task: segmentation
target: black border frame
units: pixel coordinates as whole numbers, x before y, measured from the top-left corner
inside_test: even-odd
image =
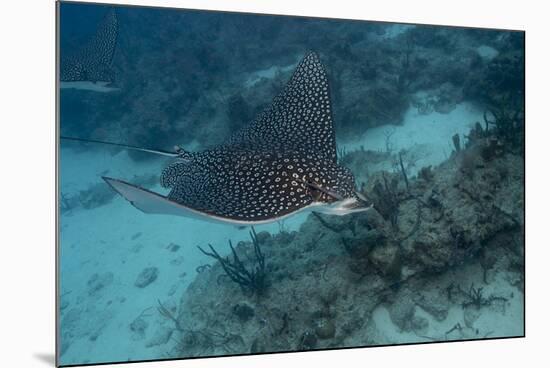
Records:
[[[55,0],[55,152],[55,287],[55,367],[79,367],[113,365],[137,363],[180,361],[202,359],[240,357],[266,355],[359,349],[448,343],[479,342],[497,340],[518,339],[526,337],[526,267],[526,223],[527,217],[526,209],[527,205],[526,198],[526,148],[527,144],[526,131],[527,122],[526,85],[527,33],[525,30],[501,28],[492,28],[425,23],[418,23],[395,21],[385,21],[364,19],[335,18],[314,16],[258,13],[239,11],[183,8],[167,6],[119,4],[96,2],[90,2],[74,0]],[[364,22],[405,25],[414,25],[469,29],[477,29],[523,33],[524,81],[523,89],[524,93],[524,122],[523,131],[524,135],[523,150],[523,213],[524,217],[523,232],[523,287],[523,335],[498,337],[490,337],[471,339],[436,341],[390,344],[370,345],[307,350],[295,350],[255,353],[218,355],[191,357],[151,359],[77,364],[61,365],[59,361],[60,337],[59,271],[60,224],[59,217],[59,165],[60,143],[60,84],[59,80],[60,60],[60,7],[61,3],[103,6],[112,6],[130,8],[141,8],[175,10],[195,12],[210,12],[228,14],[241,14],[261,16],[289,17],[335,21]]]

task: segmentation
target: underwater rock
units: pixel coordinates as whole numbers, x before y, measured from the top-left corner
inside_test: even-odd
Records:
[[[516,112],[524,111],[523,101],[524,93],[524,76],[525,64],[521,53],[515,52],[506,52],[495,56],[492,60],[484,65],[481,70],[475,73],[469,73],[465,85],[464,91],[468,99],[478,101],[491,110],[501,109]],[[523,129],[523,121],[521,125],[515,126],[514,136],[511,142],[521,145]],[[513,128],[513,124],[510,124],[509,128]]]
[[[429,166],[423,167],[422,167],[418,173],[418,178],[422,179],[423,180],[427,183],[429,183],[434,179],[434,175],[432,170],[432,166],[430,164]]]
[[[460,152],[461,153],[457,156],[460,167],[459,170],[466,178],[470,179],[474,179],[474,174],[477,168],[483,168],[482,158],[480,154],[481,146],[475,146],[468,150]]]
[[[271,234],[268,232],[266,231],[262,231],[257,234],[258,243],[263,244],[268,241],[271,237]]]
[[[331,319],[327,318],[321,318],[314,322],[315,326],[315,334],[321,339],[329,339],[334,337],[335,336],[336,328],[334,323]]]
[[[366,245],[362,239],[358,239],[345,237],[342,237],[342,242],[347,253],[352,257],[356,259],[365,259],[368,254],[371,248]]]
[[[431,192],[427,192],[425,196],[424,195],[424,200],[429,207],[434,210],[441,210],[442,208],[441,196],[440,195],[437,191],[433,190]]]
[[[367,214],[364,214],[366,219],[367,225],[368,228],[373,229],[377,229],[377,230],[382,232],[387,238],[387,224],[382,215],[374,208],[370,209]]]
[[[65,213],[69,212],[80,205],[80,202],[78,196],[70,196],[66,193],[62,192],[61,191],[59,201],[60,199],[60,206],[61,214],[65,214]]]
[[[452,256],[453,249],[448,245],[451,244],[451,240],[444,241],[441,236],[431,233],[424,233],[418,235],[414,240],[413,247],[415,254],[415,258],[420,262],[423,267],[428,269],[433,272],[438,272],[443,270],[447,267],[448,263]]]
[[[377,246],[370,252],[368,257],[370,261],[382,275],[390,277],[393,279],[399,279],[401,275],[401,263],[400,250],[398,246],[393,244],[389,244],[382,246]]]
[[[487,140],[478,146],[479,156],[486,162],[491,161],[498,157],[502,156],[504,153],[506,148],[504,142],[500,140],[496,137],[489,137]]]
[[[134,334],[134,339],[136,340],[143,339],[145,336],[145,331],[149,325],[147,321],[140,315],[129,325],[130,329]]]
[[[200,349],[201,352],[205,349],[211,348],[211,337],[204,333],[201,333],[201,331],[190,330],[185,332],[181,338],[180,342],[182,343],[180,348],[184,351],[189,352],[195,349]]]
[[[176,252],[182,247],[179,245],[174,243],[170,243],[167,247],[167,249],[171,252]]]
[[[275,235],[274,236],[274,241],[283,246],[290,244],[296,236],[296,232],[294,231],[292,232],[282,231]]]
[[[442,321],[446,319],[450,308],[450,304],[446,296],[441,294],[437,291],[433,291],[431,292],[425,293],[415,296],[414,299],[415,303],[425,311],[435,318],[438,321]]]
[[[352,257],[361,258],[366,258],[369,254],[373,248],[379,247],[384,247],[386,241],[386,237],[384,233],[377,229],[373,229],[365,233],[360,237],[355,237],[349,238],[343,236],[342,241],[346,250]]]
[[[307,350],[311,350],[316,348],[318,340],[314,333],[310,331],[305,331],[300,338],[300,339],[296,348],[296,350],[300,351]]]
[[[341,324],[341,329],[345,335],[350,335],[356,331],[362,328],[366,320],[356,311],[352,311],[354,312],[344,314],[340,317],[345,321]]]
[[[147,286],[156,280],[158,276],[159,271],[157,267],[149,267],[142,270],[142,271],[138,276],[134,284],[136,287],[143,288]]]
[[[409,106],[409,95],[404,89],[400,89],[394,84],[379,85],[365,89],[363,81],[357,81],[347,80],[346,87],[351,90],[355,87],[359,91],[356,93],[339,93],[338,88],[340,87],[338,83],[334,83],[330,86],[333,87],[335,103],[335,114],[341,118],[336,119],[338,129],[340,136],[349,139],[361,134],[368,128],[386,124],[398,124],[402,123],[405,113]],[[369,124],[357,124],[356,121],[364,121]]]
[[[458,87],[453,84],[449,82],[445,82],[436,90],[437,100],[434,106],[434,110],[442,114],[446,114],[449,113],[456,108],[457,104],[463,102],[463,97],[462,88]]]
[[[429,322],[426,318],[418,316],[414,316],[410,322],[410,326],[411,330],[418,334],[423,334],[427,332],[429,326]]]
[[[149,324],[148,323],[140,314],[130,325],[130,329],[135,332],[142,333],[146,330]]]
[[[146,342],[145,346],[148,348],[165,344],[168,342],[174,331],[174,329],[166,326],[160,326],[155,332],[151,338]]]
[[[412,300],[412,299],[408,293],[400,293],[400,295],[388,308],[390,318],[395,325],[399,327],[403,331],[410,331],[412,327],[411,323],[414,317],[415,313],[415,305]]]
[[[107,272],[102,274],[95,273],[91,276],[87,282],[88,290],[89,295],[92,295],[109,285],[113,282],[114,277],[112,272]]]
[[[289,343],[299,351],[328,347],[396,343],[393,334],[386,334],[386,308],[393,324],[405,334],[416,333],[419,341],[438,330],[448,330],[452,326],[438,323],[450,319],[450,306],[471,301],[456,291],[451,299],[444,286],[472,272],[462,266],[474,264],[480,272],[480,257],[485,268],[508,272],[521,287],[523,279],[519,277],[523,271],[521,247],[523,158],[508,153],[485,162],[481,159],[475,159],[473,181],[457,171],[457,157],[426,171],[424,177],[410,178],[410,191],[406,191],[402,177],[398,177],[399,213],[397,224],[393,227],[374,209],[348,217],[308,216],[298,232],[290,233],[283,231],[272,235],[265,253],[270,261],[267,269],[273,289],[263,297],[262,305],[269,306],[268,310],[247,300],[255,314],[245,324],[234,314],[233,307],[245,303],[241,294],[226,281],[213,288],[221,271],[219,265],[205,270],[192,281],[179,307],[182,322],[199,330],[214,327],[242,336],[244,343],[238,353],[275,351]],[[500,306],[501,296],[485,295],[479,304],[485,305],[492,299],[491,310]],[[181,355],[201,355],[206,347],[197,345],[189,350],[179,349]],[[475,324],[475,311],[464,311],[464,323]],[[460,338],[462,332],[456,330],[441,338]],[[461,154],[470,149],[472,145],[461,144]],[[211,354],[226,354],[221,348],[216,348]],[[495,249],[501,249],[503,255],[495,254]],[[375,321],[382,315],[378,328]],[[348,242],[348,254],[343,242]]]
[[[327,290],[324,290],[320,292],[319,297],[323,304],[328,307],[329,306],[334,305],[339,296],[339,291],[336,287],[332,287]]]
[[[241,322],[246,322],[252,318],[255,314],[254,308],[244,301],[243,303],[238,304],[234,305],[233,309],[232,310],[234,314],[238,317]]]

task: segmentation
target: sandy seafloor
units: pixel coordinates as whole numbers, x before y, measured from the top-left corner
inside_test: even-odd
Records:
[[[158,299],[165,303],[178,304],[187,286],[197,274],[196,267],[212,261],[199,252],[196,245],[205,246],[209,243],[227,251],[227,241],[249,240],[248,230],[229,225],[211,223],[193,219],[141,213],[118,195],[111,202],[90,210],[76,209],[61,214],[60,221],[60,259],[61,329],[63,352],[60,362],[67,364],[156,359],[165,357],[166,346],[154,344],[155,325],[162,322],[156,310]],[[482,121],[482,113],[467,103],[462,103],[447,114],[433,113],[422,115],[412,106],[406,114],[404,124],[397,126],[383,126],[368,130],[362,137],[352,142],[339,142],[339,147],[345,147],[348,152],[361,147],[370,150],[385,150],[385,137],[390,130],[392,150],[411,149],[418,153],[417,170],[428,165],[435,165],[448,158],[452,150],[452,137],[455,133],[466,134],[476,121]],[[134,175],[159,174],[164,160],[132,161],[125,150],[115,154],[98,146],[91,150],[75,150],[65,146],[60,154],[61,192],[69,196],[102,181],[100,176],[105,175],[130,181]],[[498,315],[499,335],[523,335],[523,325],[517,325],[523,314],[523,299],[516,290],[497,276],[484,290],[500,294],[517,292],[506,309],[506,316]],[[413,333],[400,331],[391,321],[385,307],[381,306],[373,313],[376,324],[382,333],[381,342],[387,343],[425,341]],[[430,323],[430,331],[426,334],[439,335],[453,326],[460,311],[451,311],[444,322],[437,321],[427,313],[419,311]],[[288,230],[297,230],[308,214],[299,214],[279,223],[257,226],[256,230],[277,233],[282,225]],[[159,269],[158,278],[144,289],[133,285],[138,275],[144,268],[153,266]],[[150,335],[141,336],[130,328],[130,324],[142,313],[148,317]],[[495,323],[490,314],[484,314],[478,321],[478,325],[494,330]],[[97,273],[96,280],[105,281],[97,291],[91,291],[88,281]],[[467,276],[474,281],[482,277],[474,266]],[[171,243],[181,247],[175,253],[169,249]],[[150,189],[162,191],[158,185]]]

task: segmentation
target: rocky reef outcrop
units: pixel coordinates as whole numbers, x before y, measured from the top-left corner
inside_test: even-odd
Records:
[[[421,169],[416,177],[406,179],[401,172],[381,172],[371,177],[363,192],[374,204],[373,209],[365,213],[340,217],[311,214],[298,232],[271,234],[259,231],[257,238],[265,259],[266,289],[261,294],[248,292],[227,276],[219,262],[215,262],[196,277],[182,298],[182,303],[173,315],[176,338],[170,350],[171,355],[181,357],[317,349],[421,341],[468,339],[500,335],[498,323],[507,326],[517,324],[517,331],[522,331],[524,202],[523,193],[524,160],[522,156],[494,146],[490,137],[469,140],[467,147],[460,147],[448,160],[437,167]],[[254,248],[251,242],[241,242],[234,248],[246,266],[254,267]],[[394,328],[401,338],[388,333]]]

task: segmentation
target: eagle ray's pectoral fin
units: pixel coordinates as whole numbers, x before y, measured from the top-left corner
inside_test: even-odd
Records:
[[[121,180],[108,177],[102,177],[105,182],[119,194],[134,206],[134,207],[147,214],[156,214],[173,215],[204,220],[215,222],[224,222],[223,219],[218,218],[202,211],[185,206],[170,199],[163,195],[135,185],[125,182]]]

